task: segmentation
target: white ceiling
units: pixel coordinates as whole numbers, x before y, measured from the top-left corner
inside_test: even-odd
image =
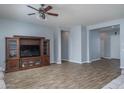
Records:
[[[43,21],[42,19],[38,19],[38,17],[36,16],[29,16],[26,14],[30,13],[35,12],[35,11],[29,8],[25,5],[19,4],[15,4],[17,5],[11,4],[13,5],[0,5],[0,18],[4,18],[11,19],[19,21],[22,21],[32,23],[43,25],[51,26],[68,27],[75,25],[80,25],[78,24],[86,25],[90,25],[102,22],[113,20],[117,19],[124,18],[124,5],[109,5],[111,4],[103,5],[94,5],[78,4],[80,5],[74,4],[52,4],[53,8],[51,11],[52,12],[59,13],[59,15],[60,16],[56,17],[47,16],[47,20]],[[31,5],[37,8],[41,5]]]

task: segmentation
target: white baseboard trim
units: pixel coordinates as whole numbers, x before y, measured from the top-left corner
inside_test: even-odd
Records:
[[[91,63],[91,61],[84,61],[84,63]]]
[[[107,57],[103,57],[101,58],[112,59],[119,59],[121,58],[117,58]]]
[[[69,62],[81,64],[89,62],[87,61],[82,61],[72,60],[68,60]]]
[[[63,64],[60,62],[56,62],[56,64]]]
[[[62,64],[61,60],[57,60],[56,63],[57,64]]]
[[[110,59],[115,59],[120,60],[120,58],[112,58]]]
[[[90,63],[90,61],[84,61],[81,63]]]
[[[50,64],[61,64],[61,61],[50,61]]]
[[[56,61],[50,61],[50,63],[56,63]]]
[[[90,62],[91,64],[93,61],[97,61],[101,59],[102,58],[99,58],[95,59],[91,59]]]
[[[102,58],[109,59],[113,59],[110,57],[104,57]]]
[[[70,61],[67,59],[60,59],[63,61]]]
[[[69,62],[74,63],[83,64],[79,61],[73,60],[69,60]]]

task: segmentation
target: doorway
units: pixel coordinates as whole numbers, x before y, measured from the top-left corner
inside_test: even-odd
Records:
[[[101,58],[110,59],[120,59],[120,25],[116,25],[107,27],[96,29],[90,31],[90,39],[89,37],[90,41],[89,43],[90,47],[90,60],[91,62],[96,60],[100,60]]]
[[[120,33],[119,28],[117,29],[118,28],[114,29],[116,28],[111,29],[113,28],[109,29],[108,31],[101,31],[100,34],[100,53],[102,58],[116,59],[120,59]]]
[[[61,56],[62,62],[66,62],[64,61],[68,62],[69,58],[69,31],[61,31]]]

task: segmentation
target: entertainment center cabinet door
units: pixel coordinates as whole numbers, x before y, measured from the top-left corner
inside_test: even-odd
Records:
[[[48,66],[46,65],[50,65],[50,58],[46,55],[44,55],[43,65]]]
[[[19,57],[19,39],[17,38],[6,38],[6,59],[18,59]]]
[[[19,38],[13,38],[7,37],[6,40],[6,72],[17,71],[19,68]]]
[[[8,60],[7,63],[6,68],[6,72],[10,72],[19,70],[19,59],[10,59],[12,60]]]
[[[50,40],[46,39],[45,41],[44,39],[43,52],[43,65],[50,65]]]

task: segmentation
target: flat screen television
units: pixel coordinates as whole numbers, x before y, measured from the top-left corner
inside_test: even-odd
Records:
[[[40,56],[40,45],[20,45],[20,57],[31,57]]]

